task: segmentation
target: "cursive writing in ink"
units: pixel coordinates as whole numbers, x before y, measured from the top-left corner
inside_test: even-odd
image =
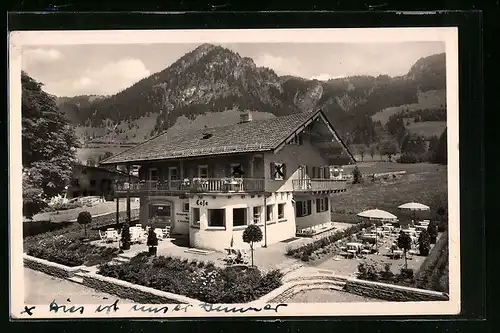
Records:
[[[32,311],[37,307],[35,306],[30,306],[32,307],[25,306],[23,311],[20,313],[23,314],[25,313],[31,316],[32,315],[33,315]]]
[[[95,312],[98,313],[102,313],[100,312],[106,311],[106,313],[110,313],[112,311],[116,312],[119,309],[118,304],[118,300],[119,302],[118,298],[115,302],[109,305],[100,305],[96,308]]]
[[[79,307],[73,306],[70,307],[66,305],[58,305],[54,299],[50,304],[49,307],[49,311],[51,312],[58,313],[60,309],[63,313],[71,313],[80,312],[80,314],[83,314],[84,310],[84,307],[82,306],[77,306]]]
[[[207,312],[214,312],[237,313],[244,313],[248,311],[260,312],[263,311],[270,311],[274,310],[276,313],[280,307],[286,307],[286,304],[279,304],[275,306],[277,307],[273,307],[269,304],[266,304],[263,308],[253,307],[231,307],[211,304],[209,303],[200,303],[199,306]]]
[[[162,307],[155,306],[133,305],[129,311],[135,311],[151,313],[158,313],[160,312],[167,313],[169,309],[167,306],[160,306]],[[193,307],[193,305],[187,304],[178,304],[170,310],[172,311],[170,312],[177,312],[181,311],[186,312],[188,308]]]

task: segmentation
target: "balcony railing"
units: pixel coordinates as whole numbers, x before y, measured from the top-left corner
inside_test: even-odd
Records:
[[[121,183],[117,184],[116,191],[119,193],[129,192],[133,193],[144,192],[162,192],[185,193],[205,193],[228,192],[258,192],[264,190],[264,179],[258,178],[195,178],[193,179],[162,181],[143,181],[130,183]]]
[[[346,188],[346,179],[298,179],[296,180],[292,180],[293,188],[294,191],[324,191],[341,190]]]

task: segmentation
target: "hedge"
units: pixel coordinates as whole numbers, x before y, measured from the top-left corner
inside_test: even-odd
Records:
[[[448,233],[444,232],[441,236],[429,254],[429,256],[425,259],[416,275],[415,282],[415,286],[419,288],[444,292],[449,292],[448,270],[449,260],[449,254]]]
[[[265,274],[256,268],[251,268],[244,266],[238,266],[222,268],[217,268],[211,263],[206,264],[200,261],[167,257],[151,257],[144,253],[133,258],[130,262],[119,265],[102,264],[98,269],[98,274],[119,279],[136,284],[197,299],[204,302],[212,303],[245,303],[253,301],[259,298],[282,285],[282,273],[278,270],[272,270]]]

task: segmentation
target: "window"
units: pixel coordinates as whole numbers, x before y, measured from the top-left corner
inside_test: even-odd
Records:
[[[172,180],[177,180],[178,178],[178,172],[176,167],[170,167],[169,170],[169,180],[174,181]]]
[[[208,166],[206,165],[201,165],[199,166],[198,167],[198,177],[201,178],[208,178]]]
[[[225,209],[208,209],[208,226],[211,227],[225,227]]]
[[[327,198],[320,198],[316,199],[316,209],[317,213],[328,211],[328,207],[329,199]]]
[[[257,224],[261,223],[262,219],[262,207],[260,206],[255,206],[257,207],[253,207],[253,220],[255,224]]]
[[[192,211],[192,224],[195,226],[199,226],[200,224],[200,208],[193,208]]]
[[[91,179],[90,182],[90,186],[96,186],[96,180],[95,179]]]
[[[233,211],[233,226],[243,226],[247,224],[247,209],[245,208],[234,208]]]
[[[266,208],[266,221],[273,221],[273,205],[267,205]]]
[[[150,211],[149,217],[152,218],[156,216],[161,218],[162,217],[171,217],[172,212],[170,204],[151,204],[150,206],[149,213]]]
[[[286,176],[286,165],[283,163],[271,163],[270,167],[271,175],[271,179],[276,180],[284,180]]]
[[[153,169],[149,169],[149,180],[154,181],[160,180],[159,179],[158,170],[155,168],[151,168]]]
[[[230,165],[231,169],[231,176],[234,177],[243,177],[244,173],[243,171],[243,167],[241,163],[234,163]]]
[[[183,207],[183,211],[185,212],[189,212],[189,202],[184,202]]]
[[[324,168],[320,167],[319,170],[319,178],[322,179],[326,178],[324,174]]]
[[[80,192],[78,191],[74,191],[73,193],[73,197],[79,197],[80,196]]]
[[[302,217],[307,216],[311,214],[311,200],[306,200],[308,201],[297,201],[296,204],[296,217]]]
[[[73,179],[71,182],[73,186],[78,187],[79,185],[79,180],[77,179]]]
[[[285,204],[283,203],[279,204],[278,205],[278,219],[280,220],[284,219],[284,212]]]

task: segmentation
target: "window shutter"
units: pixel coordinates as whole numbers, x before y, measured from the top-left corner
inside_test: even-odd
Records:
[[[306,164],[305,167],[305,171],[306,175],[310,176],[309,175],[309,168]]]
[[[307,200],[307,202],[308,210],[307,208],[308,215],[311,214],[311,200]]]
[[[320,203],[321,199],[317,198],[319,199],[316,199],[316,212],[319,213],[320,211]]]
[[[328,166],[326,167],[324,167],[324,178],[329,179],[330,179],[330,175],[329,168]]]
[[[310,178],[316,178],[316,170],[317,168],[313,166],[312,169],[312,177]]]
[[[283,180],[286,180],[286,164],[283,163],[282,166]]]
[[[301,217],[302,215],[302,202],[298,201],[297,203],[296,201],[296,217]]]
[[[271,179],[275,179],[275,164],[276,163],[272,162],[270,164],[270,177]]]
[[[328,211],[329,211],[329,199],[327,196],[325,199],[324,197],[325,203],[325,210]]]

